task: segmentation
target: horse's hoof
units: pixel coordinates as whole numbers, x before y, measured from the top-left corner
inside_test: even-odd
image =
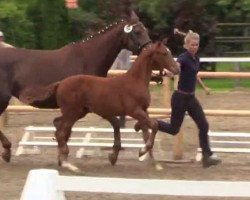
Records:
[[[10,162],[11,158],[11,150],[5,150],[2,154],[2,159],[6,162]]]
[[[118,158],[113,155],[115,154],[109,154],[108,157],[111,164],[112,165],[114,166],[116,163],[117,159]]]

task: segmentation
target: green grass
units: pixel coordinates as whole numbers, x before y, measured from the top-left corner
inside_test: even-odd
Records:
[[[203,79],[204,83],[213,90],[231,90],[237,87],[245,88],[250,89],[250,80],[248,79],[243,79],[239,80],[233,79]],[[232,72],[236,71],[236,67],[235,63],[217,63],[216,67],[216,71],[221,72]],[[250,72],[250,63],[240,63],[240,71],[243,72]]]
[[[236,87],[247,88],[245,89],[250,89],[250,80],[243,79],[238,81],[234,79],[203,79],[205,85],[213,90],[222,90],[222,91],[235,89]]]
[[[250,90],[250,80],[248,79],[238,79],[240,80],[232,79],[215,79],[213,78],[209,79],[203,78],[202,80],[204,81],[205,85],[212,89],[212,90],[219,91],[230,91],[239,87],[241,88],[248,89]],[[235,63],[217,63],[216,67],[216,71],[221,72],[233,72],[236,70]],[[240,63],[240,71],[243,72],[250,72],[250,63]],[[151,91],[160,92],[161,90],[161,86],[151,86]],[[173,81],[171,81],[171,88],[173,91]],[[201,89],[198,84],[197,85],[197,89]]]
[[[216,66],[216,71],[232,72],[235,71],[236,67],[236,64],[234,63],[217,63]],[[250,63],[240,63],[241,72],[242,71],[246,71],[250,72]]]

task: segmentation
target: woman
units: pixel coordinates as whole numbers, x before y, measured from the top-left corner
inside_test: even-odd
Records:
[[[200,64],[199,57],[196,55],[199,48],[200,37],[197,33],[190,31],[185,35],[184,42],[184,48],[187,50],[178,57],[177,61],[180,65],[180,75],[177,90],[173,93],[171,101],[171,106],[172,110],[171,117],[171,122],[169,123],[159,120],[158,121],[158,128],[160,131],[168,133],[172,135],[176,135],[179,131],[184,119],[185,114],[186,110],[188,113],[195,122],[199,129],[199,143],[202,150],[202,164],[204,168],[219,164],[222,161],[211,154],[213,154],[210,148],[209,141],[208,132],[209,126],[202,108],[198,100],[195,96],[195,91],[196,79],[200,83],[203,88],[205,87],[201,80],[197,75],[199,68]]]

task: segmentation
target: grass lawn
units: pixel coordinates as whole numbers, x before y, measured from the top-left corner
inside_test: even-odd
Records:
[[[250,89],[250,80],[248,79],[225,79],[203,79],[204,83],[213,90],[231,90],[235,88],[236,87],[246,88]],[[231,72],[236,71],[236,68],[235,63],[218,63],[216,66],[216,71],[225,72]],[[240,66],[240,71],[243,72],[250,72],[250,63],[241,63]]]
[[[250,92],[250,79],[224,79],[204,78],[202,79],[206,85],[214,91],[229,91],[233,90],[237,88],[249,89]],[[235,63],[218,63],[216,66],[216,71],[221,72],[232,72],[236,71]],[[241,63],[240,66],[240,71],[243,72],[250,72],[250,63]],[[157,92],[161,91],[162,87],[160,86],[150,86],[151,89],[149,90]],[[173,90],[173,81],[171,81],[171,90]],[[198,84],[197,86],[197,90],[201,89],[201,88]]]

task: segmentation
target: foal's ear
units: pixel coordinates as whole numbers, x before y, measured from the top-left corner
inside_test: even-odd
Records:
[[[156,48],[160,47],[162,43],[161,41],[157,41],[156,44]]]
[[[169,38],[167,37],[163,39],[162,42],[162,43],[166,45],[168,41]]]

